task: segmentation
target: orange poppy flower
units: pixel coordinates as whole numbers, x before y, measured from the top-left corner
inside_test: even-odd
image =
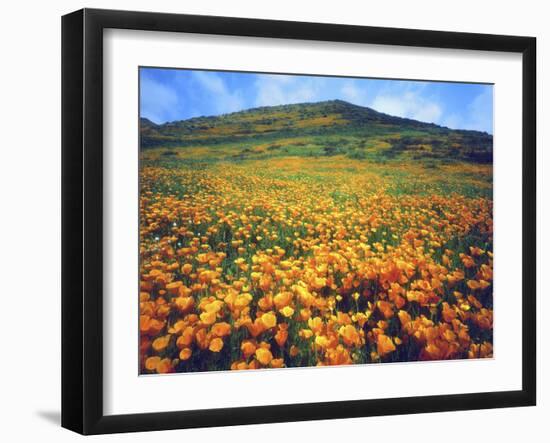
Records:
[[[180,352],[179,354],[179,358],[184,361],[189,359],[192,355],[192,353],[191,349],[187,348],[183,348]]]
[[[157,356],[152,356],[154,357],[148,357],[145,362],[145,368],[150,371],[152,371],[156,370],[157,367],[161,360],[161,358]]]
[[[215,337],[217,338],[212,339],[209,346],[210,351],[215,352],[220,352],[224,345],[223,341],[221,338]]]
[[[269,364],[273,358],[273,356],[271,352],[267,349],[263,348],[260,348],[256,350],[255,355],[257,360],[264,366]]]
[[[157,338],[153,341],[152,346],[155,351],[160,352],[166,349],[170,341],[171,337],[172,336],[168,334],[168,335],[161,337]]]
[[[261,316],[261,320],[266,329],[269,329],[275,327],[277,323],[277,319],[275,315],[274,314],[270,312],[271,313],[266,313]]]
[[[396,350],[396,348],[391,338],[387,336],[384,334],[379,334],[377,340],[377,352],[380,356],[384,356]]]
[[[231,325],[225,322],[220,322],[214,324],[211,329],[212,334],[213,334],[218,337],[223,337],[229,335],[231,332]]]

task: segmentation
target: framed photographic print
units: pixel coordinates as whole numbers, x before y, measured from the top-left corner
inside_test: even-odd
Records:
[[[536,400],[535,292],[535,49],[535,38],[215,17],[84,9],[62,17],[63,187],[62,426],[84,434],[107,433],[534,405]]]

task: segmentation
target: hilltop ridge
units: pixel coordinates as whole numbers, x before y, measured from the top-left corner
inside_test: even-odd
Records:
[[[238,144],[251,151],[256,145],[263,145],[283,147],[287,145],[296,146],[293,142],[299,140],[305,154],[312,151],[306,147],[319,147],[325,155],[347,153],[358,158],[370,155],[377,155],[389,158],[410,157],[447,158],[478,162],[492,162],[493,136],[483,132],[467,130],[455,130],[434,124],[390,115],[341,100],[330,100],[320,102],[258,107],[216,116],[195,117],[185,120],[157,124],[145,118],[140,118],[140,147],[144,149],[160,147],[213,146],[223,144]]]

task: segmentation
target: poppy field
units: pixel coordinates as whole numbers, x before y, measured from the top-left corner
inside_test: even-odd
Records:
[[[167,151],[159,148],[142,151],[140,171],[139,365],[141,374],[304,367],[493,357],[493,212],[491,164],[464,161],[432,162],[410,159],[382,161],[334,152],[329,155],[296,155],[288,151],[278,153],[267,144],[236,158],[222,147],[194,146]]]

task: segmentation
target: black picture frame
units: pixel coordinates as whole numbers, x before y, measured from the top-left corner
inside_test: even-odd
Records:
[[[536,38],[525,37],[371,27],[173,14],[83,9],[64,16],[62,20],[62,426],[83,434],[94,434],[339,418],[526,406],[536,405],[536,73]],[[103,300],[102,296],[103,242],[103,88],[103,31],[109,28],[325,41],[522,53],[523,74],[522,121],[523,186],[522,279],[522,389],[515,391],[428,396],[301,404],[292,404],[123,415],[103,415]]]

